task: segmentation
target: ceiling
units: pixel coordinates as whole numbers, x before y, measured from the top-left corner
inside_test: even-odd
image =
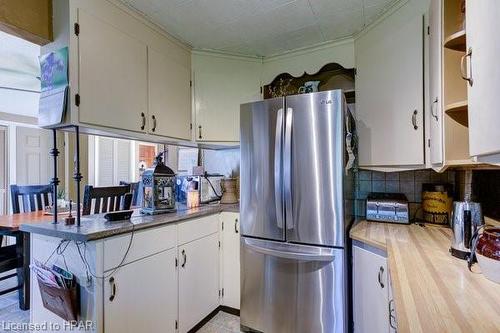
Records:
[[[335,40],[353,35],[378,17],[397,0],[122,0],[127,5],[140,12],[153,22],[161,26],[172,35],[197,49],[211,49],[231,53],[266,56],[283,53],[287,51]]]

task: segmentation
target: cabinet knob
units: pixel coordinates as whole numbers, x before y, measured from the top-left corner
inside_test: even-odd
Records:
[[[202,126],[200,125],[199,124],[198,129],[199,134],[198,137],[200,139],[202,139]]]
[[[153,126],[151,130],[153,131],[151,132],[155,132],[157,125],[156,119],[155,115],[152,115]]]
[[[381,287],[382,288],[386,287],[385,286],[383,282],[382,281],[382,276],[384,272],[384,269],[381,265],[378,273],[378,281]]]
[[[145,129],[146,122],[146,118],[144,112],[141,112],[141,124],[140,129],[143,130]]]
[[[109,281],[111,288],[111,294],[109,298],[110,303],[111,302],[115,299],[116,293],[116,286],[114,277],[111,277],[109,280]]]

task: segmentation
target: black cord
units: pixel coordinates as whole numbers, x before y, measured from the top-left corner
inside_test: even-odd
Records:
[[[214,193],[219,200],[222,198],[222,194],[220,195],[218,194],[209,178],[208,179],[208,174],[206,171],[203,176],[207,181],[211,187]]]

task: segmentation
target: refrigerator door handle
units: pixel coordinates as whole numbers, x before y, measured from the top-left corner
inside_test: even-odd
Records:
[[[285,123],[285,133],[284,156],[284,183],[285,201],[285,205],[286,219],[287,229],[293,229],[294,227],[293,217],[292,210],[292,172],[291,168],[292,160],[292,134],[293,112],[293,108],[287,108]]]
[[[245,239],[244,241],[246,246],[253,251],[262,254],[280,258],[302,261],[332,262],[335,258],[333,249],[290,244],[277,244],[267,241],[251,239]]]
[[[283,126],[283,108],[281,108],[277,111],[276,128],[275,138],[274,159],[274,185],[275,199],[276,219],[278,228],[283,229],[283,219],[282,186],[281,188],[282,180],[282,169],[281,156],[282,148]]]

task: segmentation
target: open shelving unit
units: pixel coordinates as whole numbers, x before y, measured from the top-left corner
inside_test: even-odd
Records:
[[[462,0],[443,0],[443,32],[442,49],[443,81],[442,86],[444,115],[444,156],[446,165],[471,165],[475,163],[470,157],[469,148],[468,111],[467,82],[462,79],[461,68],[461,59],[465,53],[466,49],[466,35],[464,23],[464,15],[461,10]]]

